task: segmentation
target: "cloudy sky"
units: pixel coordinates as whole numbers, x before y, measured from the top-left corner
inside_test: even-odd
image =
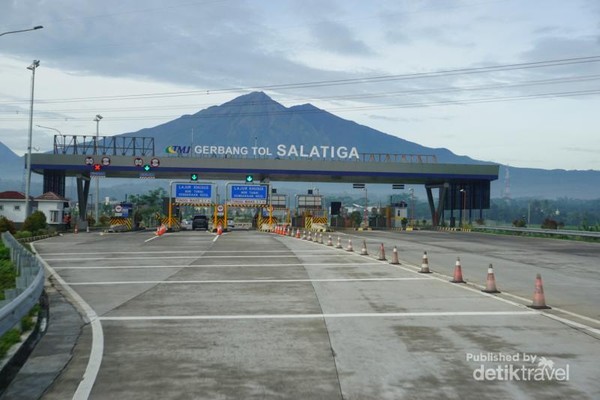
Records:
[[[50,150],[54,128],[64,134],[96,134],[95,114],[101,114],[100,135],[110,135],[135,131],[216,105],[254,90],[261,90],[286,107],[310,102],[339,116],[429,147],[445,147],[458,154],[514,166],[553,169],[600,169],[600,3],[596,0],[404,0],[374,1],[352,0],[114,0],[92,1],[70,0],[1,0],[0,33],[42,25],[44,29],[0,36],[0,141],[19,154],[26,152],[32,74],[27,68],[34,59],[40,61],[35,80],[34,132],[33,147],[42,151]]]

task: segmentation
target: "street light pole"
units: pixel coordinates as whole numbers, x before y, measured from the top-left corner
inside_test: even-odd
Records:
[[[99,194],[99,178],[100,177],[96,176],[95,189],[96,194],[95,197],[95,217],[96,225],[99,221],[99,203],[100,199]],[[99,123],[100,121],[103,117],[99,114],[98,113],[94,119],[96,123],[96,144],[95,146],[96,150],[95,155],[98,155],[98,147],[97,149],[99,138]]]
[[[25,220],[30,214],[30,200],[31,168],[31,160],[32,140],[33,118],[34,95],[35,77],[35,72],[37,67],[39,67],[40,61],[35,59],[32,64],[26,68],[32,71],[31,91],[30,112],[29,124],[28,141],[27,153],[26,172],[25,212]]]
[[[415,224],[414,219],[414,212],[415,214],[414,205],[414,189],[412,188],[410,188],[410,218],[411,222],[410,223],[412,227]]]
[[[366,185],[364,189],[365,191],[365,204],[364,217],[364,221],[365,229],[369,228],[368,227],[368,193]]]
[[[32,28],[20,30],[11,31],[0,33],[0,37],[4,35],[18,33],[31,31],[41,29],[44,27],[40,25],[41,26],[36,26]]]
[[[461,227],[464,227],[466,218],[466,208],[467,190],[465,189],[460,189],[460,191],[463,195],[463,214],[461,220]]]
[[[52,130],[58,133],[59,137],[63,138],[63,135],[60,130],[57,129],[52,127],[44,126],[40,125],[36,125],[36,127]]]

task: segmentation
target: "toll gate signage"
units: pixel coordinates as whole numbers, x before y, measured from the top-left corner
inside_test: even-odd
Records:
[[[242,204],[249,204],[254,205],[267,204],[268,186],[262,185],[231,185],[230,187],[231,193],[230,200],[235,203]]]
[[[198,202],[205,201],[210,202],[212,195],[212,185],[208,184],[194,184],[186,183],[184,184],[175,184],[175,194],[176,202],[184,203],[187,202]]]

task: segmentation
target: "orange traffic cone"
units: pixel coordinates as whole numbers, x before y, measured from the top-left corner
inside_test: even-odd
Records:
[[[527,306],[534,309],[549,309],[552,307],[546,306],[545,300],[542,281],[541,274],[538,273],[536,276],[535,287],[533,301],[532,305]]]
[[[465,283],[464,279],[463,281],[462,270],[459,256],[457,259],[455,266],[453,279],[449,282],[456,283]]]
[[[162,236],[167,230],[166,226],[163,224],[157,228],[156,235],[158,236]]]
[[[495,276],[493,270],[492,264],[490,264],[488,268],[488,272],[486,282],[486,288],[482,290],[482,292],[491,293],[500,293],[500,291],[498,291],[496,287]]]
[[[335,247],[339,249],[342,248],[341,241],[340,237],[338,235],[337,242],[337,243]]]
[[[221,224],[220,223],[217,227],[217,235],[220,235],[218,236],[222,235],[223,231]]]
[[[419,270],[418,272],[421,273],[431,273],[429,266],[428,260],[427,253],[425,250],[422,259],[422,264],[420,272]]]
[[[392,255],[392,259],[390,262],[390,264],[400,264],[398,254],[397,247],[395,246],[394,245]]]
[[[385,251],[383,243],[381,243],[381,244],[378,256],[378,260],[386,260]]]
[[[348,245],[346,249],[346,251],[352,252],[353,250],[352,242],[349,238],[348,243]]]
[[[328,235],[327,246],[333,246],[333,244],[332,240],[331,235]]]
[[[300,231],[299,227],[296,232],[295,238],[296,237],[298,239],[302,238],[301,237]]]
[[[368,255],[368,253],[366,245],[366,241],[364,239],[363,242],[360,254],[363,255]]]

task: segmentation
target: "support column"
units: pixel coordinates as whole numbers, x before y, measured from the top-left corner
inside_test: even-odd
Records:
[[[79,208],[79,214],[78,221],[75,222],[79,228],[83,228],[87,227],[87,204],[90,186],[90,179],[91,178],[79,175],[76,180],[77,182],[77,192]],[[79,223],[85,220],[85,224],[81,224]]]
[[[445,207],[445,199],[447,195],[448,188],[450,187],[449,183],[445,183],[441,185],[425,185],[429,205],[432,217],[432,223],[433,227],[436,227],[444,220],[443,215]],[[439,189],[438,204],[436,209],[432,191],[433,187]]]
[[[43,170],[43,193],[52,192],[60,196],[65,197],[65,170]]]

